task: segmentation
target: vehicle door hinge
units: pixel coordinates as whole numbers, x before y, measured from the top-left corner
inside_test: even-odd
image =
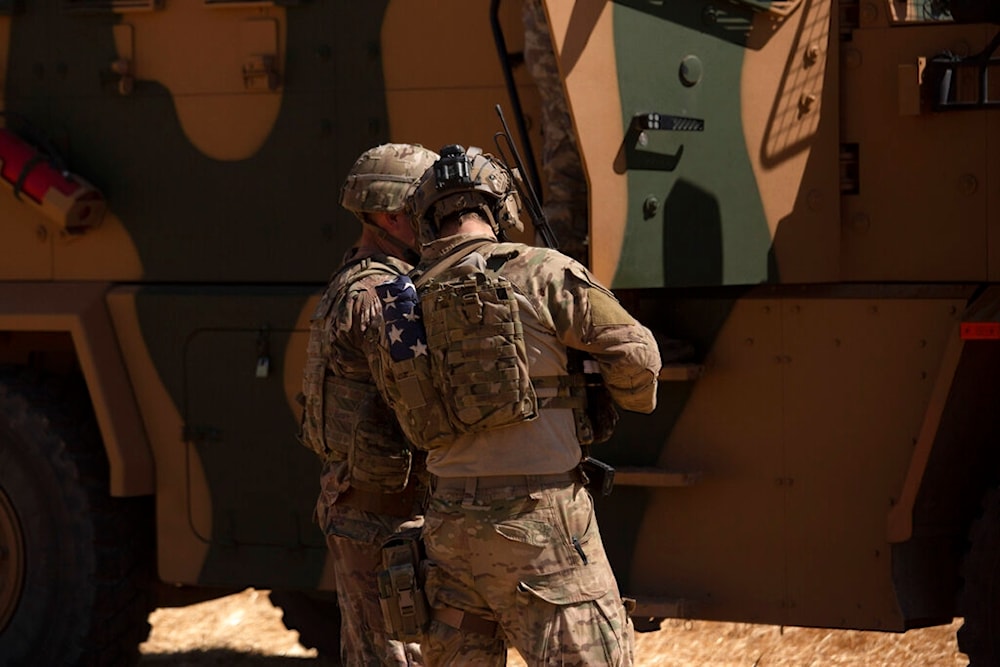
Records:
[[[859,145],[856,143],[845,143],[840,145],[840,160],[839,164],[840,186],[840,191],[842,195],[856,195],[860,193],[859,158]]]
[[[860,0],[840,0],[839,5],[839,31],[841,41],[851,41],[853,31],[860,27]]]

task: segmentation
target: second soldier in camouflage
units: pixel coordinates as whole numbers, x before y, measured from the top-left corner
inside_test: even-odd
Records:
[[[403,258],[413,255],[414,239],[405,205],[416,180],[437,154],[412,144],[384,144],[360,155],[342,188],[341,203],[363,222],[363,235],[334,274],[313,315],[303,383],[303,441],[325,460],[316,512],[332,555],[342,619],[341,642],[344,666],[376,665],[399,666],[421,664],[419,645],[396,641],[387,636],[380,606],[376,574],[381,565],[381,543],[398,530],[420,525],[420,501],[416,466],[408,444],[374,386],[368,360],[372,356],[370,332],[379,329],[383,312],[375,288],[412,268]]]

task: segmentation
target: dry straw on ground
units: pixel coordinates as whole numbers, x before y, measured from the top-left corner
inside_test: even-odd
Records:
[[[961,622],[899,634],[675,620],[668,619],[658,632],[637,635],[637,664],[643,666],[702,667],[824,667],[828,665],[858,667],[964,667],[969,662],[956,648],[955,633]],[[156,610],[149,619],[153,627],[149,640],[142,645],[142,667],[194,667],[247,665],[253,667],[334,667],[336,660],[320,658],[299,644],[297,633],[287,630],[281,622],[281,611],[272,606],[266,592],[248,589],[242,593],[186,607]],[[508,665],[525,665],[513,653]]]

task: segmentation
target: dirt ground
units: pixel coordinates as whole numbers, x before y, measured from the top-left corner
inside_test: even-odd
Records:
[[[965,667],[969,662],[958,650],[954,634],[961,623],[960,619],[947,626],[910,631],[902,634],[798,628],[748,624],[666,620],[659,631],[637,635],[637,664],[642,666],[701,667],[824,667],[828,665],[859,667]],[[339,664],[336,660],[320,658],[299,644],[297,633],[286,629],[281,621],[281,611],[271,604],[266,591],[248,589],[240,593],[187,607],[155,610],[149,619],[153,628],[148,641],[142,645],[141,667],[191,667],[247,665],[253,667],[331,667]],[[514,666],[525,664],[513,653],[507,664]]]

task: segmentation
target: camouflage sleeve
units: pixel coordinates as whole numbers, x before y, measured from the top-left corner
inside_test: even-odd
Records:
[[[558,252],[546,251],[544,261],[533,263],[535,267],[532,283],[544,301],[544,309],[551,318],[550,324],[560,342],[568,347],[588,352],[598,363],[601,374],[612,397],[619,406],[630,411],[649,413],[655,409],[657,382],[661,361],[658,346],[651,332],[631,316],[608,289],[601,285],[584,266]]]
[[[330,367],[334,374],[356,381],[370,382],[372,378],[368,360],[368,346],[371,340],[368,333],[372,326],[377,323],[381,315],[381,305],[373,288],[364,284],[357,284],[338,303],[334,304],[330,317],[331,346]]]

